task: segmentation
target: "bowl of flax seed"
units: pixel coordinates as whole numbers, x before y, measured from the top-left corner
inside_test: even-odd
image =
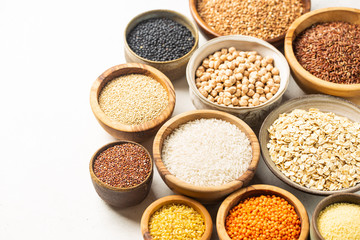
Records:
[[[166,120],[170,118],[174,109],[175,103],[175,90],[170,80],[161,72],[153,67],[144,64],[136,63],[129,63],[113,66],[100,75],[93,84],[90,93],[90,104],[94,115],[100,124],[109,134],[118,139],[140,142],[144,141],[156,133],[156,132]]]
[[[319,9],[303,15],[295,21],[290,27],[285,38],[285,55],[289,63],[294,78],[298,85],[307,93],[320,93],[343,97],[358,104],[360,103],[360,16],[360,9],[340,7],[327,8]]]
[[[311,1],[309,0],[282,1],[276,0],[272,1],[258,0],[253,1],[241,0],[223,0],[219,1],[205,0],[189,0],[190,11],[199,28],[208,39],[228,35],[245,35],[259,38],[267,41],[275,46],[282,46],[284,42],[284,38],[287,30],[293,21],[305,13],[310,11]]]

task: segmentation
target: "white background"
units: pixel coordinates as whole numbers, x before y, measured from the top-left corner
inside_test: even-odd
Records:
[[[38,0],[26,1],[0,0],[0,104],[1,108],[0,133],[0,239],[141,239],[139,222],[143,211],[154,200],[172,193],[163,182],[155,169],[153,185],[149,195],[140,205],[123,210],[115,209],[104,203],[97,195],[91,183],[88,166],[92,154],[100,147],[115,140],[102,129],[95,119],[90,109],[89,94],[91,85],[100,74],[112,66],[125,62],[123,47],[124,29],[127,23],[137,14],[151,9],[173,9],[191,18],[187,0],[177,1],[164,0],[98,1],[77,1],[73,0],[53,1]],[[267,168],[261,160],[253,182],[277,185],[291,191],[304,203],[310,217],[315,206],[322,198],[303,193],[289,187],[276,178]],[[174,115],[194,109],[189,98],[187,84],[184,78],[173,83],[177,94],[177,99]],[[360,8],[360,1],[354,0],[343,1],[313,0],[312,10],[330,6],[344,6]],[[286,100],[303,94],[292,80],[286,95]],[[208,207],[214,219],[219,206]],[[151,140],[144,144],[151,151]],[[206,40],[200,35],[200,46]],[[216,230],[212,239],[217,239]]]

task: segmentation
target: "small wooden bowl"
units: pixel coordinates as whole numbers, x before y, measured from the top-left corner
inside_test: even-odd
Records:
[[[232,36],[226,36],[218,37],[207,42],[198,49],[195,52],[189,61],[186,71],[186,76],[189,87],[190,96],[193,104],[197,109],[208,109],[224,111],[235,115],[243,120],[252,127],[256,127],[257,124],[261,123],[267,114],[273,109],[281,103],[282,97],[288,87],[290,75],[290,68],[283,54],[270,44],[260,39],[248,36],[236,35]],[[262,56],[272,56],[274,59],[274,66],[278,68],[280,72],[281,81],[280,82],[280,87],[276,94],[271,99],[260,105],[251,107],[234,107],[216,104],[210,101],[201,94],[197,88],[195,82],[195,75],[197,68],[201,65],[203,60],[211,54],[223,48],[229,48],[234,47],[240,51],[256,51]]]
[[[120,208],[124,208],[136,205],[143,201],[148,194],[151,187],[153,176],[153,161],[149,153],[146,148],[139,144],[134,142],[128,141],[117,141],[105,145],[96,151],[92,157],[89,166],[90,174],[93,185],[98,195],[107,203],[112,206]],[[144,149],[148,155],[150,159],[150,171],[148,176],[143,182],[138,185],[129,188],[125,188],[115,187],[105,183],[100,180],[95,174],[93,168],[95,159],[97,158],[100,153],[109,148],[118,145],[124,144],[129,143],[137,145]]]
[[[249,184],[250,181],[253,177],[259,161],[260,151],[259,144],[256,136],[250,127],[244,122],[238,118],[230,114],[218,111],[210,110],[196,110],[183,113],[168,120],[158,132],[155,137],[153,145],[153,155],[156,166],[160,175],[167,186],[175,192],[197,199],[200,202],[206,204],[212,204],[218,202],[231,193]],[[249,139],[252,147],[253,156],[247,171],[237,179],[226,184],[218,186],[205,187],[201,186],[196,186],[179,179],[169,172],[162,161],[162,149],[164,140],[180,125],[193,120],[203,118],[207,119],[212,118],[220,119],[231,123],[235,125],[243,132],[244,132]]]
[[[358,9],[341,7],[332,7],[312,11],[295,20],[287,32],[285,39],[285,55],[288,61],[294,78],[299,86],[307,93],[321,93],[348,98],[358,104],[360,104],[360,84],[339,84],[326,81],[316,77],[303,68],[297,60],[294,53],[293,46],[293,42],[298,35],[306,29],[316,23],[338,21],[343,21],[351,23],[360,24],[360,10]]]
[[[312,216],[311,223],[310,232],[310,236],[312,240],[325,240],[320,233],[318,227],[317,221],[319,217],[320,212],[330,205],[331,205],[335,203],[352,203],[360,205],[360,195],[351,193],[343,193],[341,194],[334,194],[325,198],[318,203],[316,207]]]
[[[287,191],[278,187],[273,186],[269,185],[252,185],[248,187],[237,191],[232,194],[226,198],[220,206],[217,214],[216,223],[217,232],[220,240],[230,240],[225,228],[225,221],[229,211],[241,201],[247,198],[252,197],[264,195],[275,195],[280,197],[284,199],[293,206],[296,212],[300,219],[301,225],[301,230],[299,240],[304,240],[308,238],[309,232],[309,221],[307,212],[305,208],[301,202],[294,195]]]
[[[171,195],[159,199],[155,201],[150,205],[146,209],[143,214],[141,220],[141,230],[144,240],[149,240],[153,239],[150,234],[148,226],[150,218],[154,212],[155,212],[160,208],[165,205],[172,204],[183,204],[191,207],[195,209],[199,213],[200,213],[204,220],[205,224],[205,231],[201,239],[202,240],[209,240],[211,237],[213,226],[212,220],[210,214],[204,206],[198,202],[192,199],[183,196],[177,195]]]
[[[352,192],[360,191],[360,183],[352,187],[334,191],[326,191],[311,189],[294,182],[285,176],[278,168],[272,160],[267,146],[269,139],[268,129],[274,122],[278,118],[280,114],[292,112],[295,109],[301,109],[308,110],[311,108],[316,108],[323,112],[332,112],[337,115],[346,117],[350,120],[356,122],[360,122],[360,107],[343,99],[327,95],[313,94],[289,100],[282,105],[271,112],[264,121],[259,132],[259,137],[261,149],[261,153],[264,161],[274,175],[287,184],[297,189],[311,194],[322,195],[329,195],[337,193]]]
[[[90,94],[90,103],[93,113],[100,124],[109,134],[118,139],[130,140],[132,141],[141,142],[154,135],[164,122],[170,118],[173,112],[175,104],[175,90],[170,80],[162,73],[158,70],[148,65],[136,63],[128,63],[126,64],[121,64],[110,68],[98,77],[92,86]],[[143,74],[151,77],[160,83],[165,89],[168,95],[168,105],[159,116],[152,120],[138,125],[127,125],[111,119],[101,110],[98,100],[99,99],[99,95],[103,87],[110,81],[122,75],[126,75],[127,74]]]
[[[214,30],[202,19],[197,10],[197,4],[198,0],[189,0],[189,5],[191,14],[194,19],[200,30],[205,36],[208,39],[217,38],[215,37],[224,36]],[[273,45],[277,47],[283,46],[286,33],[284,33],[284,34],[278,37],[270,39],[266,39],[266,41]],[[306,13],[310,11],[311,5],[311,0],[302,0],[303,5],[304,9],[304,13]]]
[[[128,24],[125,29],[124,41],[124,45],[125,57],[127,62],[136,62],[146,64],[152,66],[156,68],[162,72],[172,80],[175,80],[184,76],[186,70],[186,66],[193,52],[197,49],[199,40],[199,36],[198,31],[196,27],[188,18],[181,14],[177,12],[169,10],[152,10],[140,14],[133,18]],[[127,42],[127,36],[134,27],[141,22],[148,19],[153,18],[158,18],[163,17],[171,19],[183,25],[189,29],[194,37],[195,41],[193,48],[186,54],[180,58],[169,61],[154,61],[141,57],[134,52],[129,46]]]

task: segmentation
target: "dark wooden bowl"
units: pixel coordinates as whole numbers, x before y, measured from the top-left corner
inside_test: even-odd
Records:
[[[194,19],[200,30],[205,36],[208,39],[217,38],[215,37],[224,36],[219,33],[215,31],[202,19],[197,10],[197,0],[189,0],[189,5],[191,14]],[[268,42],[272,44],[277,47],[283,46],[286,33],[285,33],[280,36],[275,38],[269,39],[264,39]],[[310,11],[311,5],[311,0],[302,0],[303,5],[304,9],[304,13],[306,13]]]
[[[150,218],[154,212],[155,212],[160,208],[165,205],[170,204],[184,204],[189,206],[195,209],[199,213],[200,213],[204,220],[205,224],[205,231],[201,239],[202,240],[209,240],[211,237],[213,226],[212,220],[210,214],[204,206],[198,202],[192,199],[183,196],[177,195],[171,195],[159,199],[155,201],[150,205],[147,208],[144,212],[141,219],[141,230],[144,240],[151,240],[153,239],[150,234],[148,226]]]
[[[91,179],[94,187],[98,195],[108,204],[118,208],[124,208],[136,205],[140,203],[148,194],[151,187],[153,176],[153,161],[149,153],[146,148],[139,144],[134,142],[128,141],[117,141],[105,145],[96,151],[92,157],[90,161],[89,167]],[[93,167],[95,159],[97,158],[100,153],[107,149],[116,145],[120,145],[125,143],[129,143],[134,144],[139,146],[146,151],[150,159],[150,171],[148,176],[143,182],[138,185],[129,188],[125,188],[115,187],[110,185],[103,182],[95,175]]]
[[[94,115],[99,123],[109,134],[118,139],[140,142],[144,141],[155,134],[164,122],[170,118],[173,112],[175,104],[175,90],[170,80],[162,73],[158,70],[148,65],[137,63],[129,63],[125,64],[121,64],[110,68],[100,75],[93,84],[90,93],[90,104]],[[151,77],[160,83],[166,90],[169,98],[167,106],[159,116],[154,119],[138,125],[127,125],[111,119],[101,110],[98,100],[100,92],[107,82],[108,82],[115,78],[127,74],[143,74]]]
[[[197,199],[200,203],[209,204],[216,203],[218,202],[231,193],[249,184],[250,181],[253,177],[259,161],[260,151],[258,140],[255,134],[247,124],[238,118],[230,114],[219,111],[209,110],[195,110],[180,114],[172,118],[167,122],[163,126],[158,132],[155,137],[153,145],[153,155],[156,166],[161,177],[168,187],[175,192]],[[203,118],[214,118],[223,120],[231,123],[235,125],[243,132],[244,132],[249,139],[251,144],[253,155],[251,162],[246,172],[237,179],[226,184],[218,186],[205,187],[201,186],[196,186],[179,179],[168,171],[162,160],[162,151],[163,143],[167,136],[180,125],[193,120]]]
[[[229,196],[224,200],[220,206],[217,214],[216,225],[218,235],[220,240],[230,240],[225,228],[225,221],[229,211],[241,201],[247,198],[252,197],[263,195],[275,195],[280,197],[286,200],[290,205],[294,206],[296,212],[300,219],[301,225],[301,230],[299,240],[307,240],[309,233],[309,221],[307,212],[305,208],[301,202],[294,195],[287,191],[278,187],[269,185],[253,185],[239,190],[235,192]]]

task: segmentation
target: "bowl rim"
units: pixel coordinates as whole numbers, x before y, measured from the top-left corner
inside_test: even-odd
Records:
[[[152,178],[153,172],[153,159],[151,155],[147,149],[142,145],[138,143],[132,141],[126,140],[118,140],[120,141],[116,141],[108,143],[99,148],[92,156],[89,164],[89,168],[91,179],[98,185],[102,187],[113,191],[120,192],[126,192],[134,190],[140,188],[144,185]],[[98,156],[101,153],[107,149],[111,147],[119,145],[125,144],[128,143],[136,145],[143,149],[147,154],[150,160],[150,170],[148,175],[143,182],[140,183],[131,187],[126,188],[116,187],[106,183],[100,180],[96,175],[93,168],[95,160]]]
[[[249,175],[250,175],[256,170],[260,157],[260,147],[258,139],[252,129],[242,120],[229,113],[213,110],[192,110],[180,114],[170,119],[160,128],[155,137],[153,144],[153,156],[155,164],[160,175],[166,184],[168,181],[182,189],[188,192],[211,193],[228,190],[229,189],[237,189],[243,186]],[[253,155],[248,168],[242,175],[230,182],[217,186],[197,186],[186,182],[176,177],[176,176],[169,172],[162,160],[162,152],[163,142],[160,141],[168,128],[172,129],[169,136],[174,129],[172,125],[177,123],[179,121],[190,116],[194,116],[194,119],[190,119],[184,123],[198,119],[202,119],[204,114],[212,115],[206,119],[214,118],[219,119],[218,117],[221,116],[236,122],[245,130],[241,129],[237,126],[242,132],[244,132],[250,141]],[[228,122],[230,121],[222,119]]]
[[[154,9],[156,10],[151,10],[143,12],[137,15],[131,19],[128,23],[125,28],[123,38],[124,36],[124,45],[127,50],[132,54],[141,60],[147,63],[154,64],[164,64],[178,62],[190,56],[197,48],[199,40],[199,35],[197,27],[195,26],[193,22],[184,15],[178,12],[172,10],[164,9]],[[171,60],[165,61],[158,61],[150,60],[140,56],[133,51],[130,47],[127,41],[127,32],[129,32],[133,29],[129,29],[132,24],[137,20],[152,14],[161,14],[157,17],[161,17],[160,15],[164,13],[167,13],[182,19],[186,22],[187,22],[189,26],[193,29],[190,29],[186,26],[185,26],[192,34],[195,33],[194,40],[194,44],[190,51],[188,52],[184,55],[179,58]],[[183,24],[171,18],[171,19],[184,26]],[[151,17],[154,18],[156,17]]]
[[[326,197],[319,202],[316,206],[312,215],[311,222],[312,227],[317,237],[321,240],[325,240],[322,236],[318,228],[318,219],[320,212],[330,205],[337,203],[355,203],[350,200],[351,199],[356,199],[360,202],[360,195],[353,193],[337,193]],[[348,197],[348,200],[342,200],[343,197]]]
[[[216,228],[220,239],[230,239],[226,231],[225,226],[225,220],[228,212],[242,200],[253,196],[268,195],[275,195],[284,199],[291,205],[293,206],[301,222],[301,227],[299,239],[301,240],[305,240],[309,234],[309,220],[306,208],[304,206],[300,200],[294,195],[288,191],[279,187],[271,185],[263,184],[257,184],[255,185],[251,185],[245,188],[236,191],[227,197],[221,204],[217,212],[216,223]]]
[[[213,38],[219,37],[222,36],[230,36],[228,35],[222,35],[211,28],[201,17],[198,11],[197,10],[197,0],[189,0],[189,4],[190,12],[193,18],[198,25],[205,33]],[[274,38],[265,39],[263,40],[271,44],[276,44],[283,41],[286,35],[286,32],[285,32],[279,36]],[[311,0],[301,0],[303,5],[305,5],[304,8],[304,12],[301,16],[310,11],[311,7]]]
[[[338,193],[347,193],[354,192],[360,190],[360,183],[358,183],[354,186],[348,188],[344,188],[340,190],[330,191],[326,191],[311,189],[296,183],[291,180],[284,175],[274,164],[271,158],[267,158],[268,152],[267,144],[266,140],[268,135],[268,132],[265,126],[270,122],[270,119],[277,115],[287,112],[292,111],[288,109],[288,106],[298,102],[297,106],[300,106],[303,101],[310,99],[317,100],[322,99],[325,101],[331,101],[336,103],[341,102],[351,107],[360,111],[360,106],[357,105],[347,100],[342,98],[329,95],[321,94],[310,94],[295,98],[291,99],[287,101],[273,110],[265,119],[262,124],[259,133],[259,140],[261,147],[261,154],[262,158],[267,166],[274,175],[289,186],[307,193],[326,196]]]
[[[144,239],[148,239],[148,240],[152,239],[152,238],[149,232],[148,225],[151,216],[155,212],[160,208],[165,205],[172,204],[172,203],[179,204],[183,204],[193,208],[203,217],[205,226],[205,231],[201,239],[202,240],[209,239],[212,233],[213,227],[213,223],[210,215],[207,209],[199,202],[193,199],[180,195],[169,195],[158,199],[151,203],[145,210],[142,215],[140,223],[141,228],[141,232]]]
[[[197,49],[191,57],[188,64],[186,68],[186,79],[189,86],[192,91],[196,96],[200,100],[216,109],[219,109],[223,111],[231,110],[236,111],[259,110],[263,109],[267,107],[278,100],[285,92],[288,87],[290,78],[290,68],[288,63],[284,55],[277,49],[269,43],[263,40],[254,37],[242,35],[229,35],[217,37],[208,41]],[[218,43],[222,43],[228,41],[228,40],[242,42],[251,42],[261,46],[265,47],[274,52],[281,60],[278,64],[284,65],[285,71],[285,76],[281,77],[281,81],[285,81],[284,87],[279,89],[277,93],[271,98],[264,103],[257,106],[247,107],[234,107],[222,105],[217,104],[210,101],[201,94],[198,90],[195,84],[195,80],[194,76],[191,72],[191,68],[196,69],[194,62],[198,55],[204,51],[206,51],[208,47]]]
[[[330,89],[342,91],[360,91],[360,83],[356,84],[347,84],[335,83],[324,80],[313,75],[309,72],[300,64],[295,56],[293,48],[293,40],[295,40],[298,34],[295,33],[298,27],[309,19],[315,17],[321,16],[322,14],[330,12],[345,11],[349,12],[356,13],[360,16],[360,9],[351,8],[345,7],[328,7],[311,11],[301,16],[294,21],[289,28],[286,34],[285,39],[284,48],[285,56],[293,72],[295,68],[299,75],[303,76],[306,82],[313,84],[316,88],[325,89]],[[314,24],[310,24],[307,28],[313,25]]]
[[[126,64],[121,64],[111,67],[104,72],[96,79],[91,88],[90,93],[90,103],[92,111],[95,116],[100,122],[109,127],[118,131],[133,133],[140,132],[155,128],[160,124],[167,120],[172,114],[175,106],[176,97],[175,94],[175,90],[171,82],[167,76],[155,68],[151,66],[145,64],[137,63],[124,63]],[[118,75],[121,76],[131,74],[140,74],[147,75],[146,73],[149,73],[157,77],[153,79],[160,83],[164,88],[168,95],[168,103],[165,109],[155,118],[145,122],[135,125],[128,125],[112,119],[105,114],[100,107],[98,100],[98,98],[102,90],[106,83],[112,80],[117,77],[109,77],[114,73],[126,69],[130,69],[145,71],[145,73],[140,72],[126,73]],[[107,81],[104,84],[103,81]]]

